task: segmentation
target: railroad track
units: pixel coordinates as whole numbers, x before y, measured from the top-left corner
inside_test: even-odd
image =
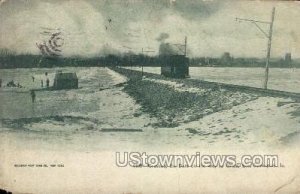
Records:
[[[144,72],[143,75],[147,77],[151,77],[156,79],[160,79],[172,81],[176,81],[176,82],[195,87],[217,88],[221,88],[233,91],[247,92],[259,94],[265,96],[277,97],[290,98],[298,102],[300,102],[300,93],[291,92],[276,90],[270,89],[256,88],[258,87],[245,86],[215,82],[189,78],[187,79],[178,79],[165,77],[159,74],[147,73]],[[121,68],[110,68],[113,70],[130,78],[131,79],[141,79],[141,73],[140,71]]]
[[[226,89],[231,90],[244,92],[248,92],[260,94],[265,96],[280,97],[286,97],[294,99],[298,101],[300,101],[300,93],[290,92],[277,90],[269,89],[258,88],[249,86],[245,86],[230,84],[215,82],[206,81],[202,80],[191,79],[187,79],[187,82],[191,82],[194,86],[198,84],[202,86],[211,87],[217,87]]]

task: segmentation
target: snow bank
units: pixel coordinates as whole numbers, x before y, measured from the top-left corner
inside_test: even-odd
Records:
[[[115,84],[119,84],[127,82],[127,77],[124,76],[108,68],[106,68],[107,72],[113,79],[115,83]]]
[[[293,104],[288,104],[284,106],[278,106],[278,102],[287,101],[287,99],[266,97],[261,97],[253,101],[250,101],[240,105],[232,107],[231,109],[214,113],[205,117],[200,120],[188,123],[180,126],[182,128],[193,134],[204,136],[212,143],[222,140],[222,141],[241,142],[248,144],[271,144],[276,145],[285,137],[289,134],[299,132],[300,128],[299,124],[300,118],[293,118],[289,113],[296,109]]]
[[[142,105],[142,110],[147,113],[155,117],[159,120],[158,123],[153,124],[154,127],[174,127],[178,126],[182,123],[186,123],[197,120],[206,115],[223,110],[232,108],[234,106],[256,99],[257,95],[253,94],[231,91],[216,87],[217,88],[200,87],[194,87],[185,83],[186,80],[171,80],[167,78],[157,77],[160,75],[146,74],[146,78],[142,78],[140,74],[136,72],[124,69],[113,69],[129,78],[127,84],[124,89],[129,94],[139,103]]]

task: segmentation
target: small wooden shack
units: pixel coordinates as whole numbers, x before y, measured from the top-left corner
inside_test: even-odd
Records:
[[[60,71],[58,71],[55,75],[53,87],[53,89],[57,90],[66,89],[78,89],[78,78],[76,74],[77,73],[64,73]]]

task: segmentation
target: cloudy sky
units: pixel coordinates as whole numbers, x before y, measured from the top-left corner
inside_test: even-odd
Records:
[[[267,38],[251,23],[234,21],[236,17],[270,21],[272,6],[276,7],[272,56],[277,57],[282,56],[287,52],[291,52],[294,57],[300,57],[300,3],[295,2],[230,1],[176,0],[0,0],[0,48],[12,49],[18,53],[30,53],[39,54],[36,44],[48,38],[41,33],[47,28],[55,29],[59,28],[64,37],[63,55],[68,56],[73,55],[92,56],[118,52],[131,52],[139,53],[143,50],[153,50],[157,53],[161,41],[180,44],[184,44],[184,37],[188,36],[188,56],[218,56],[227,51],[236,57],[264,57],[266,53]],[[268,25],[261,24],[262,28],[268,31]],[[167,34],[163,40],[159,37]]]

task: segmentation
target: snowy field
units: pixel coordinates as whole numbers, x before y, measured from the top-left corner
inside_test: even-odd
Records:
[[[192,79],[198,79],[207,81],[227,83],[230,84],[250,86],[255,87],[262,88],[264,81],[264,68],[225,68],[203,67],[190,67],[190,75]],[[271,68],[269,75],[269,81],[268,88],[271,89],[300,93],[300,69],[289,69]],[[160,67],[144,67],[144,71],[146,72],[160,74]],[[141,71],[141,67],[127,67],[128,69],[139,70]]]

